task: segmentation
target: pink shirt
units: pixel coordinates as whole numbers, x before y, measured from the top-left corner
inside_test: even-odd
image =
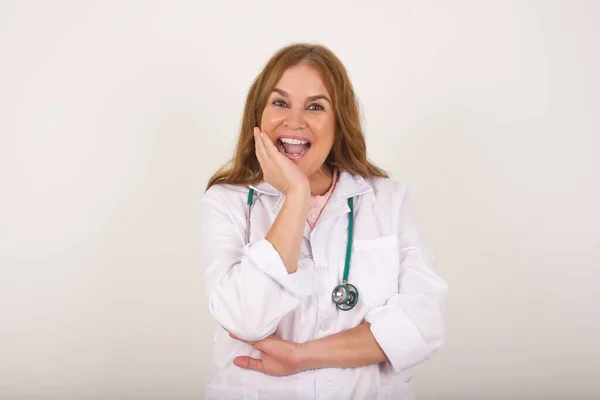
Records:
[[[324,208],[332,193],[338,178],[338,170],[334,171],[332,184],[327,193],[323,195],[316,196],[312,196],[311,203],[308,214],[307,220],[311,228],[314,228],[319,217]]]

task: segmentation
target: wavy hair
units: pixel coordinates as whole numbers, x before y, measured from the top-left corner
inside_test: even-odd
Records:
[[[287,69],[298,64],[305,63],[317,69],[320,73],[325,85],[332,97],[332,103],[335,119],[335,130],[333,147],[325,162],[333,168],[346,171],[365,178],[376,177],[388,177],[387,173],[368,160],[366,153],[366,146],[360,121],[359,106],[351,83],[344,65],[332,51],[322,45],[298,43],[289,45],[277,51],[269,60],[251,86],[246,99],[239,135],[233,158],[210,178],[206,189],[216,184],[250,185],[258,183],[263,180],[262,172],[255,151],[253,128],[260,125],[264,108],[273,89]]]

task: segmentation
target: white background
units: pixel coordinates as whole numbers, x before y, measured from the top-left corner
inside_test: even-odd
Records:
[[[600,259],[600,94],[600,1],[397,1],[391,2],[178,1],[0,1],[0,399],[200,399],[207,376],[214,323],[207,311],[202,271],[197,262],[195,208],[211,173],[231,156],[248,87],[274,50],[293,41],[316,41],[329,46],[345,63],[363,107],[369,157],[411,188],[426,240],[437,256],[437,271],[449,282],[449,337],[443,351],[415,370],[418,399],[588,399],[600,397],[599,305]]]

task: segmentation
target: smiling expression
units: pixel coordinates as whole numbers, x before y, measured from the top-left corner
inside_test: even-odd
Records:
[[[307,64],[300,64],[287,69],[271,93],[262,114],[261,125],[261,130],[267,133],[279,151],[288,157],[309,177],[317,172],[321,171],[334,143],[335,123],[335,117],[332,106],[331,96],[324,83],[318,70]]]

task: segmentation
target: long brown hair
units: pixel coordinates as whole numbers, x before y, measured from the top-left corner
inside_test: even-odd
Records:
[[[360,121],[359,108],[355,94],[344,65],[332,51],[322,45],[310,44],[292,44],[281,49],[274,54],[254,81],[247,96],[239,135],[233,159],[214,174],[208,182],[207,189],[216,184],[250,185],[262,181],[262,172],[255,153],[253,128],[260,125],[262,114],[272,90],[287,69],[301,63],[307,63],[319,71],[326,87],[332,96],[333,107],[335,118],[335,134],[333,147],[325,162],[333,168],[347,171],[365,178],[374,177],[388,177],[387,173],[370,162],[366,155],[366,146]]]

